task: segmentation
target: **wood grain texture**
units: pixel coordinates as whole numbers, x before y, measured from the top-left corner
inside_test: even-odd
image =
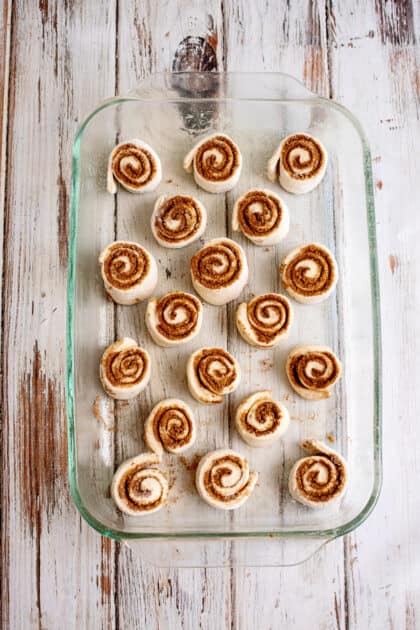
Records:
[[[0,11],[0,193],[6,237],[3,255],[1,493],[2,547],[2,628],[20,628],[180,628],[306,628],[308,623],[321,629],[344,628],[416,629],[420,622],[420,568],[418,564],[420,505],[416,484],[419,468],[418,387],[419,291],[418,214],[414,189],[419,138],[420,73],[416,35],[419,31],[418,4],[409,0],[289,1],[258,3],[247,0],[202,3],[198,1],[134,2],[16,2],[4,2]],[[189,35],[201,35],[215,46],[221,70],[281,70],[300,78],[312,90],[341,101],[360,118],[371,142],[376,204],[385,355],[393,369],[385,369],[385,486],[378,506],[366,524],[352,534],[325,547],[303,566],[287,569],[230,569],[158,570],[139,562],[127,547],[99,537],[79,517],[68,493],[64,401],[64,360],[65,292],[71,145],[78,122],[104,98],[128,90],[149,73],[170,68],[177,44]]]
[[[20,628],[30,627],[51,628],[68,618],[68,627],[106,627],[111,617],[113,601],[106,579],[113,567],[109,541],[102,541],[79,518],[70,499],[67,483],[67,455],[64,406],[65,320],[68,190],[70,177],[71,145],[78,121],[95,103],[114,91],[114,51],[109,45],[109,32],[115,33],[115,10],[92,4],[83,8],[72,4],[14,2],[11,28],[7,142],[5,218],[6,237],[4,254],[3,419],[2,446],[2,581],[3,627]],[[102,43],[91,50],[91,28],[100,35]],[[86,84],[79,82],[85,71],[94,79]]]
[[[414,559],[418,542],[418,526],[420,515],[420,501],[413,482],[419,471],[419,433],[415,418],[418,402],[409,394],[403,399],[401,393],[416,390],[419,345],[417,312],[419,307],[419,256],[417,241],[419,222],[416,197],[413,192],[417,169],[410,156],[414,155],[420,139],[419,116],[419,59],[414,34],[419,32],[418,16],[413,15],[414,5],[408,2],[360,3],[358,13],[343,3],[334,2],[328,17],[335,26],[331,41],[331,57],[333,81],[333,97],[345,103],[362,121],[371,144],[377,218],[378,247],[384,339],[384,487],[377,508],[366,524],[345,539],[345,553],[348,596],[348,618],[350,627],[415,628],[420,624],[419,565]],[[394,371],[387,369],[390,357],[397,357],[398,368]],[[394,438],[395,421],[398,427],[398,437]]]
[[[324,96],[329,96],[329,76],[327,62],[327,38],[325,16],[325,6],[324,2],[276,3],[272,3],[267,16],[262,4],[244,1],[224,3],[225,24],[229,25],[226,35],[225,57],[228,71],[244,69],[269,71],[278,70],[289,72],[304,81],[307,87]],[[235,602],[233,627],[241,629],[289,627],[303,628],[309,618],[315,627],[340,628],[345,626],[345,583],[343,561],[343,544],[341,540],[323,549],[303,566],[291,568],[287,570],[262,568],[233,569],[233,598]],[[323,598],[319,597],[312,585],[315,579],[319,584],[323,583]],[[264,606],[246,606],[246,601],[267,602]]]

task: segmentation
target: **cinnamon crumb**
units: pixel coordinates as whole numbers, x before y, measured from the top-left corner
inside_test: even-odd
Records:
[[[173,179],[169,178],[167,180],[166,178],[166,183],[170,184],[173,183]]]
[[[188,459],[184,456],[180,456],[180,459],[179,457],[181,463],[188,471],[193,472],[197,469],[201,456],[201,455],[197,453],[190,459]]]
[[[170,476],[168,482],[168,488],[170,492],[175,485],[176,479],[177,478]]]
[[[264,251],[266,252],[270,252],[270,250],[271,252],[270,247],[264,247]]]
[[[98,395],[97,395],[92,406],[93,414],[98,421],[104,425],[107,430],[112,432],[116,430],[113,424],[113,419],[110,419],[111,414],[108,405],[108,399],[103,399]]]
[[[399,260],[397,256],[391,254],[390,256],[389,254],[389,266],[392,274],[394,274],[399,264]]]
[[[260,362],[262,369],[262,371],[268,371],[272,369],[273,367],[273,362],[269,359],[261,359]]]
[[[330,443],[334,443],[335,442],[335,438],[334,437],[330,432],[327,436],[327,438]]]
[[[130,405],[128,400],[120,400],[122,401],[117,401],[118,407],[120,409],[124,408]]]
[[[310,413],[307,417],[293,416],[291,414],[290,418],[293,420],[300,421],[298,422],[315,421],[317,418],[319,413],[315,412]]]
[[[103,419],[99,409],[100,401],[100,397],[101,396],[97,395],[93,404],[93,411],[95,418],[99,421],[103,422]]]

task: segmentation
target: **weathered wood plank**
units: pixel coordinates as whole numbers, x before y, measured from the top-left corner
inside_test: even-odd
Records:
[[[224,3],[227,70],[248,70],[282,71],[290,74],[303,81],[308,88],[324,96],[329,96],[329,78],[327,58],[327,39],[324,2],[276,3],[262,4],[245,1]],[[323,549],[304,565],[285,570],[277,569],[233,569],[233,627],[239,629],[290,627],[303,628],[308,617],[316,628],[339,628],[345,625],[345,596],[343,566],[343,544],[341,540]],[[251,247],[248,252],[251,268],[255,267],[252,257],[260,255]],[[314,582],[323,584],[323,595],[321,599],[313,586]]]
[[[3,279],[3,241],[4,219],[4,205],[6,193],[6,177],[7,145],[8,110],[9,100],[9,73],[10,51],[12,19],[12,3],[8,1],[3,3],[0,13],[0,209],[0,274],[0,278]],[[0,280],[0,340],[2,336],[2,280]],[[1,349],[0,356],[3,354]]]
[[[230,619],[230,571],[195,569],[184,571],[156,569],[140,562],[140,558],[122,545],[118,558],[118,582],[119,590],[118,623],[121,627],[191,629],[221,626]],[[205,9],[200,3],[193,3],[184,10],[178,3],[160,4],[147,1],[147,7],[129,6],[119,22],[119,92],[123,93],[137,86],[138,81],[153,72],[171,69],[175,52],[179,44],[190,35],[200,36],[211,41],[222,60],[223,18],[218,2],[206,3]],[[137,234],[158,259],[164,259],[166,252],[157,246],[148,227],[151,199],[145,200],[140,213],[134,210],[140,202],[125,194],[117,212],[118,236],[125,237],[129,234]],[[142,444],[141,419],[158,399],[160,384],[151,385],[150,392],[151,398],[136,406],[127,407],[122,410],[119,421],[125,430],[117,439],[117,451],[119,458],[133,449],[133,440],[127,437],[127,427],[137,427],[138,443]],[[157,374],[162,371],[163,353],[151,342],[141,323],[138,310],[120,309],[118,316],[119,333],[127,329],[148,346]],[[183,374],[178,371],[178,351],[167,352],[167,359],[173,367],[174,382],[168,383],[168,395],[176,395],[174,381],[183,388]],[[215,237],[224,226],[224,199],[218,213],[214,207],[213,220],[209,230]],[[195,189],[187,177],[181,182],[166,173],[165,189],[169,192],[180,185]],[[170,276],[165,277],[162,272],[158,295],[174,287]],[[179,479],[184,472],[172,457],[170,473]],[[205,426],[205,412],[188,397],[188,401],[200,415],[201,426]],[[184,275],[183,288],[190,290],[188,275]],[[218,317],[208,309],[206,316]],[[191,253],[197,248],[194,244],[187,250]],[[181,355],[186,356],[188,349],[182,348]],[[221,425],[221,431],[226,430],[226,422]],[[172,256],[174,265],[179,257]],[[179,267],[173,272],[181,275]],[[220,322],[217,335],[220,339]]]
[[[418,448],[420,436],[418,429],[415,397],[408,392],[417,391],[419,340],[418,310],[419,254],[417,240],[419,225],[417,202],[413,190],[417,169],[416,160],[412,161],[420,140],[418,119],[420,102],[418,52],[415,37],[420,25],[415,20],[414,2],[361,2],[356,11],[352,4],[333,2],[329,14],[332,73],[332,95],[352,110],[361,120],[370,141],[373,159],[384,342],[384,485],[379,504],[367,523],[345,540],[349,628],[417,628],[420,617],[419,565],[415,560],[418,544],[418,526],[420,515],[420,499],[412,482],[419,470]],[[394,369],[389,370],[389,361],[392,356]],[[395,422],[399,426],[395,435]]]
[[[72,141],[78,120],[102,99],[114,91],[115,57],[113,47],[115,39],[115,5],[14,2],[13,7],[13,28],[11,32],[8,143],[6,178],[4,281],[3,405],[2,506],[3,627],[16,628],[53,628],[65,619],[68,627],[108,627],[113,614],[113,592],[110,586],[113,562],[110,542],[99,538],[77,515],[68,493],[66,434],[64,402],[66,256],[67,252],[67,221]],[[98,34],[97,45],[92,47],[92,31]]]

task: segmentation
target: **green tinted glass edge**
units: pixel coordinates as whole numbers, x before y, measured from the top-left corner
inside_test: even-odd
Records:
[[[186,538],[215,539],[309,537],[330,539],[341,536],[352,531],[366,520],[374,508],[379,497],[382,481],[382,384],[381,371],[382,365],[381,338],[380,298],[375,219],[374,198],[370,150],[363,130],[359,122],[349,110],[334,101],[316,96],[310,96],[310,101],[334,108],[347,118],[358,132],[363,148],[364,169],[371,279],[373,336],[374,350],[374,412],[373,421],[374,443],[374,484],[368,501],[358,515],[338,528],[318,530],[272,530],[253,532],[179,532],[169,533],[165,532],[129,533],[106,527],[85,508],[77,487],[76,460],[74,386],[74,324],[76,256],[79,193],[80,179],[80,146],[84,130],[94,116],[103,109],[122,102],[148,100],[137,97],[115,97],[104,102],[89,115],[78,129],[73,146],[70,209],[69,253],[68,268],[66,335],[66,401],[68,444],[69,482],[71,494],[78,510],[87,523],[101,534],[117,540],[128,539],[167,539]],[[309,99],[260,99],[256,98],[236,99],[210,99],[187,99],[196,101],[225,100],[294,102],[304,102]],[[167,101],[181,99],[161,99]]]

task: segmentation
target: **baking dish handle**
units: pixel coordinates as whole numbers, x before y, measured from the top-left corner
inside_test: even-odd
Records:
[[[138,560],[159,568],[250,567],[283,567],[299,565],[310,558],[333,538],[317,538],[281,537],[283,538],[229,539],[216,540],[202,539],[184,539],[124,540],[124,544],[131,549],[132,553]]]

